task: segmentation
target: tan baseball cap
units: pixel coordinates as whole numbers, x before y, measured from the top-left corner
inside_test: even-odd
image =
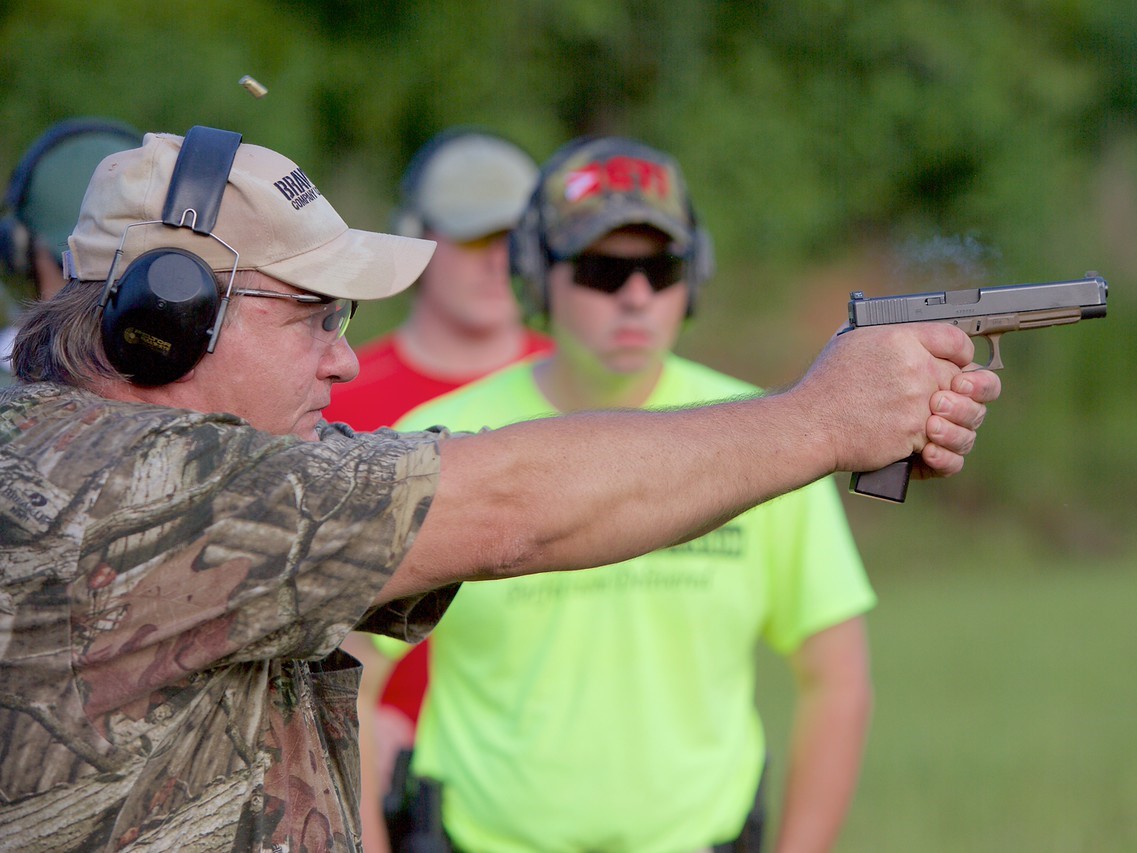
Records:
[[[374,300],[397,294],[415,281],[433,253],[435,242],[349,228],[307,175],[291,160],[267,148],[242,143],[237,150],[212,233],[239,253],[238,269],[254,269],[301,289],[335,298]],[[154,248],[175,247],[195,253],[216,271],[232,270],[235,257],[217,240],[188,228],[160,224],[165,200],[183,137],[171,134],[147,133],[140,147],[107,156],[99,165],[89,183],[74,231],[68,239],[70,274],[83,280],[106,280],[124,234],[123,254],[116,267],[116,278],[138,256]],[[159,223],[140,227],[126,228],[142,221]]]

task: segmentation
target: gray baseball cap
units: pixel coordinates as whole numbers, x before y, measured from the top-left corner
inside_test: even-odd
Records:
[[[537,165],[529,155],[512,142],[488,132],[464,130],[446,132],[429,141],[414,158],[403,181],[403,203],[394,220],[394,230],[405,236],[420,237],[428,230],[455,241],[471,240],[514,228],[527,203],[537,178]]]

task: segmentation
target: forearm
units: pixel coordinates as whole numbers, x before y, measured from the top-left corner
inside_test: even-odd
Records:
[[[830,629],[831,634],[821,640],[829,643],[828,670],[799,669],[799,687],[791,735],[789,763],[776,853],[823,853],[834,848],[855,792],[871,715],[872,693],[861,619]]]
[[[400,572],[411,568],[427,588],[452,579],[451,572],[461,571],[460,579],[482,579],[609,564],[697,536],[759,502],[826,474],[831,466],[820,443],[812,441],[804,418],[794,421],[797,409],[778,399],[725,404],[707,409],[652,413],[635,411],[587,413],[518,424],[473,436],[452,438],[443,442],[440,484],[420,533]],[[755,430],[756,420],[768,426]]]

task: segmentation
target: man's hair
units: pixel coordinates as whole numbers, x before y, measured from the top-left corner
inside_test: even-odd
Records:
[[[101,329],[102,315],[97,306],[105,284],[101,281],[82,281],[72,278],[54,298],[30,304],[14,343],[11,357],[12,373],[25,382],[47,381],[78,387],[87,387],[100,380],[130,380],[110,364],[104,348]],[[228,284],[228,274],[215,274],[219,291]],[[231,311],[224,320],[224,326],[236,317],[236,311]],[[247,271],[237,271],[237,283]]]
[[[79,387],[86,386],[100,379],[124,378],[108,362],[101,339],[101,316],[97,308],[102,289],[102,282],[71,280],[52,300],[32,302],[25,314],[13,347],[11,363],[14,375],[27,382],[47,381]]]

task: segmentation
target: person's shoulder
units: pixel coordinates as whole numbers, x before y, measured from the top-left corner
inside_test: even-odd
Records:
[[[525,341],[524,350],[521,357],[526,358],[550,352],[554,346],[554,342],[552,338],[545,334],[531,328],[525,327]]]
[[[396,429],[421,429],[436,425],[444,425],[453,429],[467,429],[501,425],[503,416],[517,413],[520,404],[533,396],[533,362],[528,360],[507,366],[415,407],[397,421]]]
[[[80,389],[49,383],[34,383],[6,388],[0,396],[0,443],[21,447],[20,452],[33,459],[47,453],[71,466],[96,468],[116,459],[132,459],[161,446],[153,455],[162,456],[179,441],[202,450],[224,444],[220,431],[230,428],[242,428],[251,434],[257,433],[236,415],[210,414],[155,405],[114,400]]]
[[[6,427],[20,422],[26,422],[31,418],[37,418],[52,411],[63,402],[65,396],[71,389],[51,383],[37,383],[25,384],[14,380],[12,384],[0,387],[0,420]]]
[[[84,425],[99,425],[111,419],[123,422],[159,418],[165,413],[173,413],[179,410],[120,402],[74,387],[48,382],[18,383],[5,389],[0,396],[0,403],[5,421],[12,423],[22,419],[28,429],[70,421]]]
[[[701,363],[672,354],[667,359],[659,390],[668,397],[679,397],[673,402],[680,403],[709,402],[740,397],[747,397],[763,393],[761,388],[746,381],[722,372]]]

